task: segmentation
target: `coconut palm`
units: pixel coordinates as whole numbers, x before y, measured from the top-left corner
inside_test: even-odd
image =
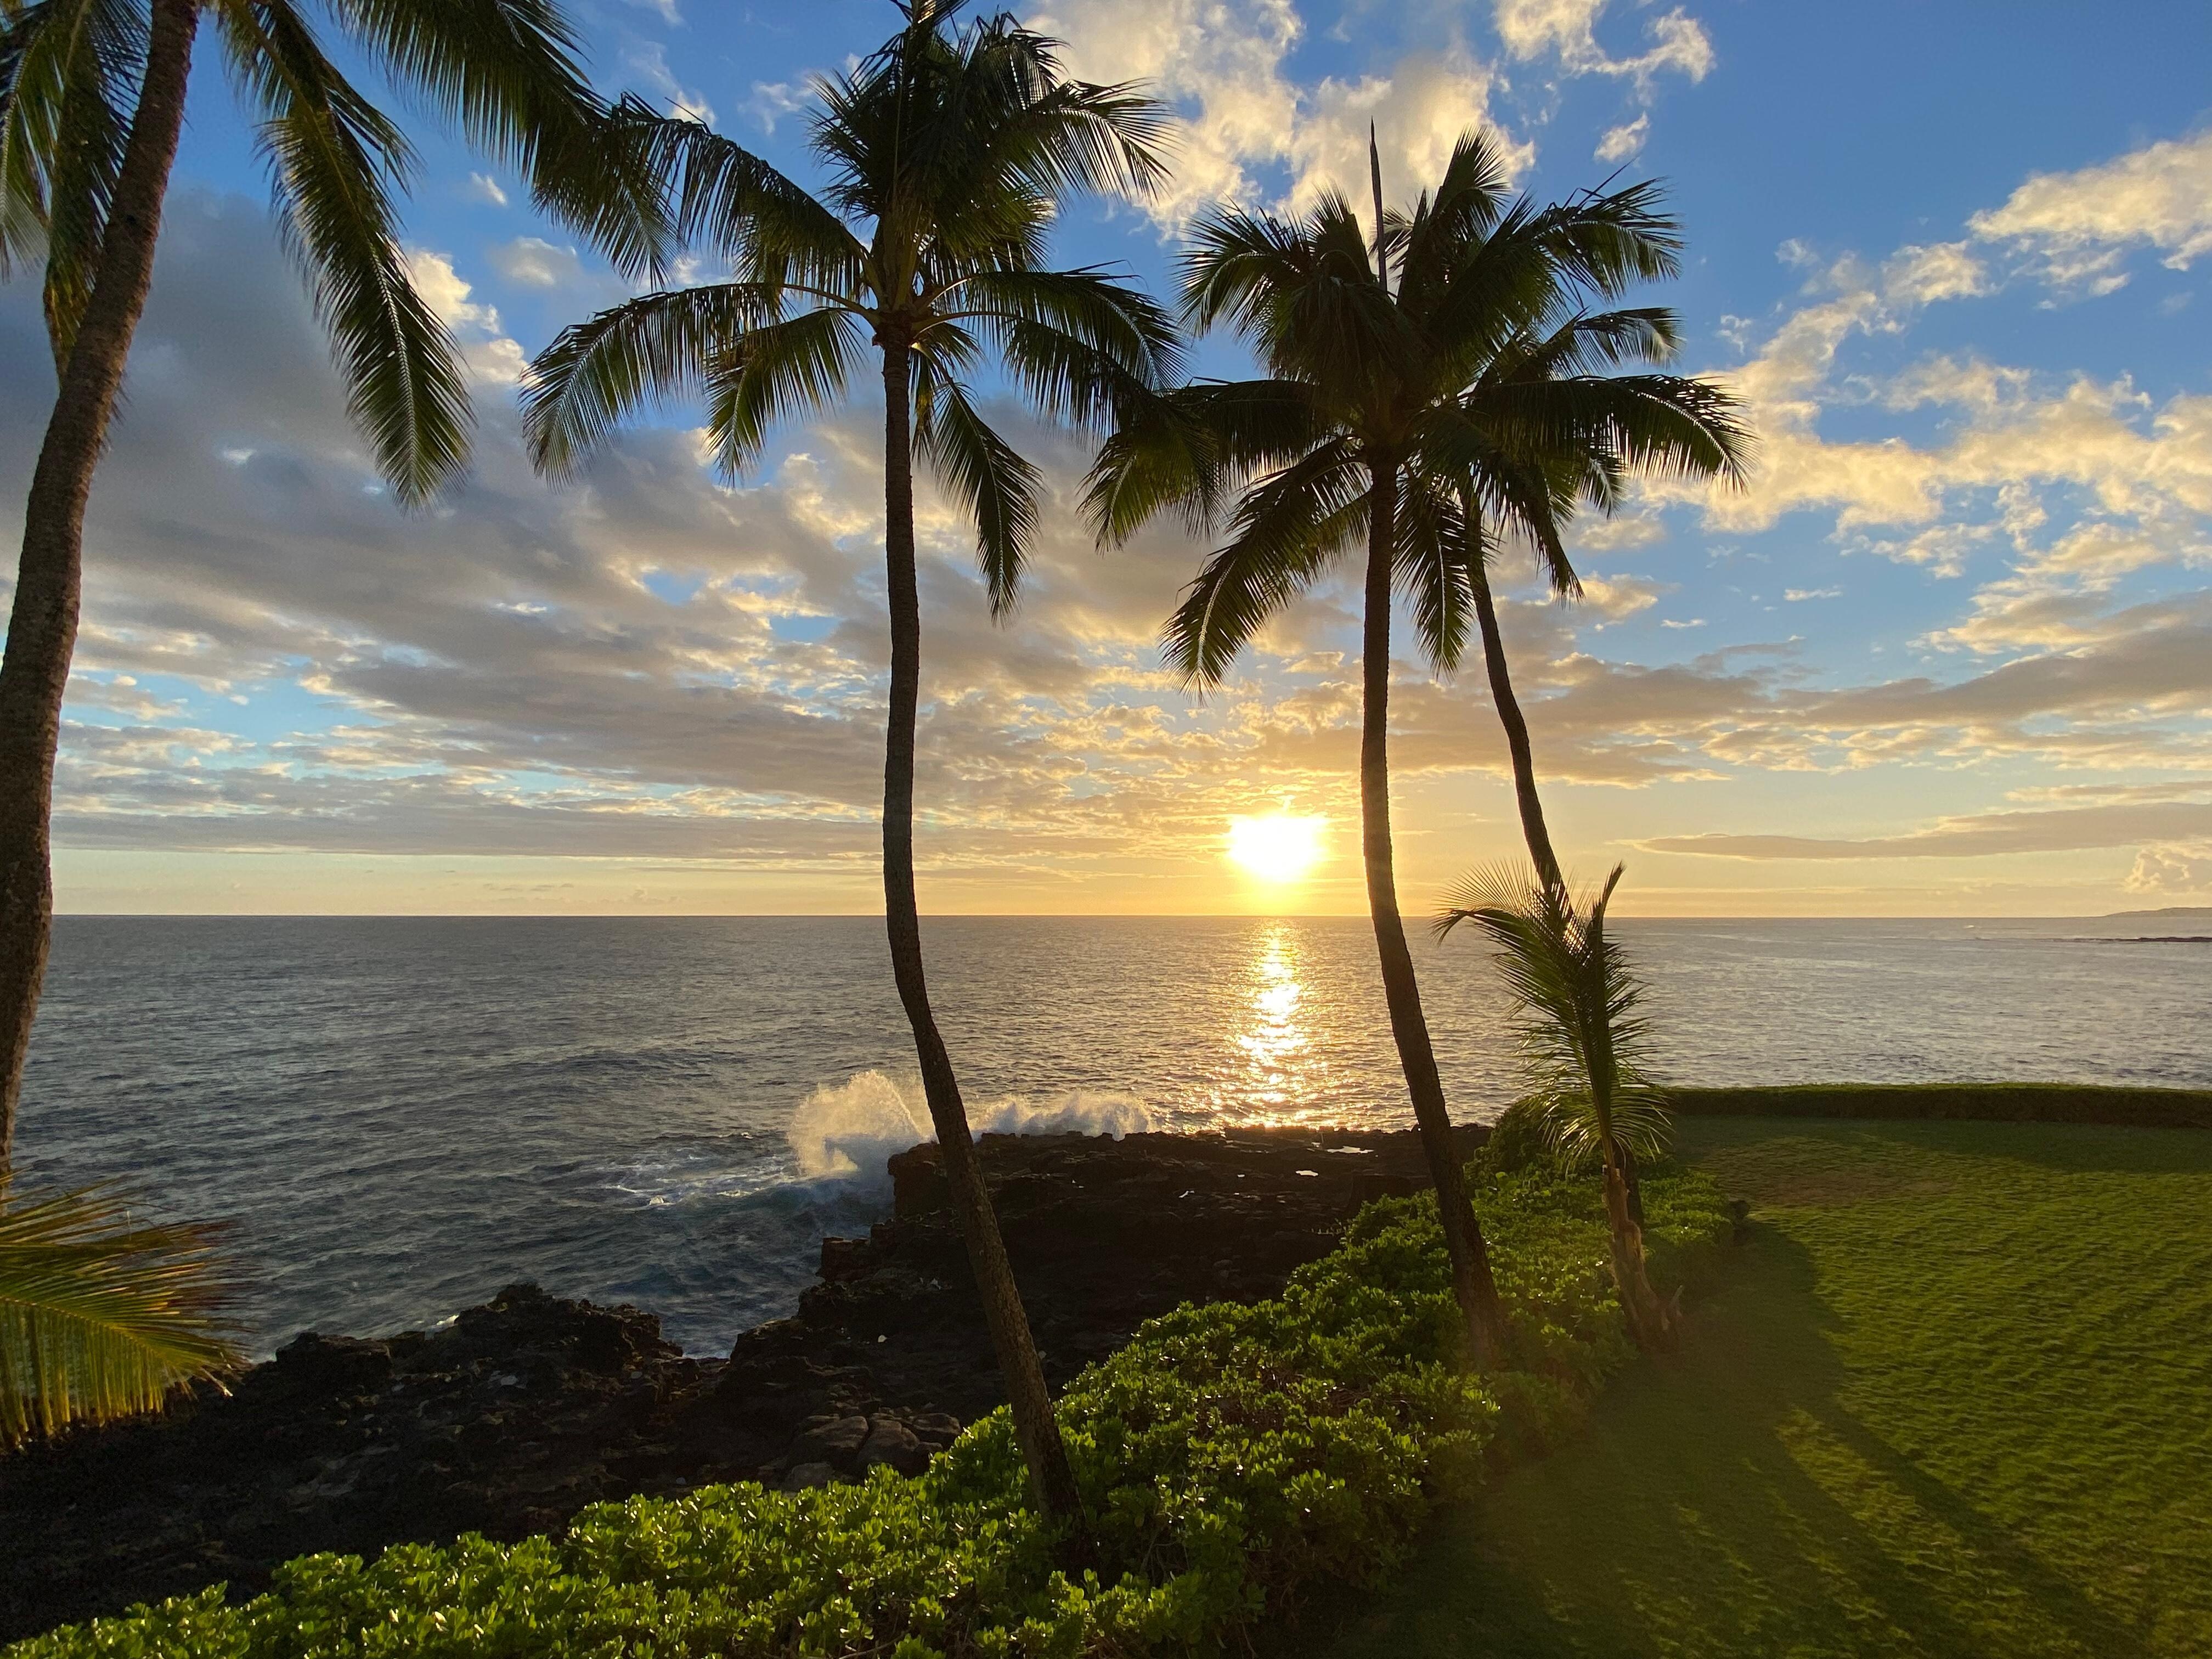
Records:
[[[1506,736],[1524,837],[1540,880],[1555,884],[1563,879],[1543,814],[1528,726],[1513,686],[1490,579],[1504,532],[1528,544],[1547,581],[1562,597],[1579,596],[1582,583],[1563,544],[1561,528],[1585,502],[1610,514],[1630,478],[1640,475],[1740,482],[1751,445],[1731,394],[1708,380],[1654,373],[1609,374],[1623,363],[1662,364],[1673,357],[1680,342],[1676,319],[1665,308],[1637,308],[1589,313],[1581,284],[1564,281],[1537,325],[1503,342],[1460,399],[1462,428],[1430,455],[1443,469],[1462,468],[1451,490],[1465,544],[1464,563],[1493,702]],[[1650,225],[1667,270],[1674,269],[1674,222],[1655,213]],[[1461,233],[1474,240],[1484,233],[1470,225]]]
[[[1468,878],[1436,921],[1440,938],[1466,921],[1491,939],[1497,963],[1517,1002],[1516,1030],[1526,1077],[1545,1107],[1553,1143],[1573,1161],[1595,1160],[1601,1167],[1613,1276],[1632,1332],[1647,1348],[1666,1346],[1674,1336],[1674,1310],[1655,1293],[1647,1276],[1640,1222],[1632,1210],[1627,1169],[1632,1149],[1648,1158],[1664,1149],[1668,1123],[1661,1097],[1638,1060],[1649,1024],[1636,1012],[1645,992],[1618,940],[1606,931],[1606,912],[1626,866],[1616,866],[1599,890],[1576,899],[1560,880],[1494,872]]]
[[[235,1291],[216,1254],[218,1230],[186,1224],[137,1225],[125,1199],[114,1191],[90,1188],[10,1203],[7,1183],[0,1181],[0,1447],[15,1446],[28,1437],[158,1409],[177,1385],[199,1378],[219,1377],[241,1363],[229,1316]]]
[[[1265,378],[1196,384],[1141,404],[1101,450],[1087,502],[1102,541],[1120,542],[1157,513],[1174,509],[1201,532],[1227,521],[1229,539],[1210,555],[1166,629],[1167,654],[1190,684],[1216,685],[1251,636],[1355,547],[1364,544],[1360,783],[1365,877],[1391,1028],[1437,1188],[1456,1292],[1479,1363],[1499,1355],[1506,1333],[1484,1240],[1463,1189],[1462,1169],[1395,893],[1387,750],[1394,589],[1408,598],[1419,649],[1440,671],[1461,660],[1473,594],[1469,518],[1479,507],[1512,520],[1531,453],[1549,454],[1577,416],[1549,385],[1515,386],[1471,408],[1468,401],[1511,344],[1556,319],[1562,293],[1608,295],[1671,270],[1674,245],[1644,185],[1545,208],[1511,197],[1494,146],[1475,133],[1462,138],[1438,184],[1407,214],[1383,210],[1379,161],[1370,143],[1376,231],[1371,246],[1347,200],[1329,191],[1295,219],[1224,206],[1199,218],[1183,258],[1182,314],[1198,330],[1230,325],[1258,355]],[[1493,477],[1477,465],[1493,454],[1515,463]]]
[[[83,514],[152,274],[155,244],[204,15],[269,161],[276,220],[307,279],[357,421],[400,500],[419,503],[458,474],[468,453],[471,403],[454,342],[408,279],[396,211],[413,161],[401,130],[341,73],[297,0],[0,0],[0,277],[39,268],[58,388],[32,478],[0,686],[0,1164],[9,1150],[25,1055],[46,961],[52,909],[48,820],[61,711],[80,612]],[[659,213],[647,173],[606,138],[603,108],[579,73],[567,21],[554,0],[325,0],[319,10],[352,48],[490,154],[521,170],[539,204],[592,236],[626,268],[647,262]]]
[[[1012,383],[1044,414],[1091,426],[1174,370],[1177,343],[1170,319],[1132,288],[1102,270],[1048,270],[1045,243],[1060,198],[1075,189],[1146,192],[1160,180],[1161,109],[1129,88],[1068,81],[1059,73],[1053,44],[1002,14],[951,28],[957,0],[912,0],[903,30],[842,77],[817,83],[811,146],[829,175],[818,196],[702,125],[633,112],[673,193],[680,235],[729,265],[729,280],[644,294],[564,331],[534,364],[526,392],[526,420],[539,465],[564,474],[641,404],[692,388],[704,392],[714,459],[732,475],[756,459],[779,420],[826,410],[842,400],[869,345],[876,349],[885,405],[885,547],[891,649],[884,815],[884,878],[892,968],[916,1046],[921,1079],[1038,1503],[1048,1514],[1073,1519],[1080,1509],[1025,1316],[980,1172],[958,1082],[927,996],[912,848],[920,645],[912,461],[917,453],[975,523],[977,552],[994,616],[1008,614],[1039,526],[1041,475],[983,418],[969,380],[992,352]]]

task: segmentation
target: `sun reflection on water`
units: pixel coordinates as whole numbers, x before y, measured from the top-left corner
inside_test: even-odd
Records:
[[[1327,1069],[1315,1050],[1314,1036],[1300,1011],[1306,998],[1300,942],[1289,927],[1277,926],[1262,936],[1249,975],[1251,986],[1247,1018],[1234,1041],[1246,1059],[1246,1076],[1236,1093],[1241,1096],[1239,1115],[1249,1121],[1289,1122],[1301,1120],[1310,1109],[1311,1091]]]

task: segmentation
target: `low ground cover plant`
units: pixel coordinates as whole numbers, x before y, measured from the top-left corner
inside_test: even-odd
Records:
[[[1516,1370],[1470,1374],[1432,1197],[1382,1200],[1361,1211],[1333,1254],[1300,1271],[1275,1301],[1186,1307],[1145,1325],[1124,1350],[1081,1375],[1060,1401],[1059,1415],[1096,1536],[1095,1565],[1072,1573],[1027,1500],[1022,1462],[1005,1411],[978,1422],[919,1477],[877,1471],[866,1483],[784,1494],[748,1482],[587,1510],[561,1538],[394,1547],[375,1560],[315,1555],[287,1565],[269,1593],[232,1607],[220,1589],[34,1638],[5,1650],[6,1659],[538,1659],[546,1656],[1001,1656],[1046,1659],[1214,1650],[1257,1617],[1293,1611],[1302,1590],[1327,1582],[1372,1583],[1390,1571],[1437,1505],[1468,1495],[1492,1462],[1569,1432],[1604,1378],[1632,1352],[1608,1273],[1605,1223],[1595,1182],[1537,1168],[1470,1177],[1515,1331]],[[1730,1226],[1717,1187],[1699,1172],[1654,1170],[1644,1185],[1654,1277],[1672,1286],[1717,1256]]]

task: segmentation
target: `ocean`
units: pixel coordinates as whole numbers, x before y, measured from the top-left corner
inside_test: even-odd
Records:
[[[69,918],[60,920],[18,1128],[18,1176],[26,1185],[124,1179],[153,1214],[229,1220],[254,1346],[265,1352],[305,1328],[361,1334],[428,1326],[513,1281],[651,1309],[688,1352],[718,1353],[740,1329],[791,1310],[826,1233],[856,1233],[884,1212],[882,1161],[927,1128],[878,919]],[[1187,1129],[1249,1123],[1407,1124],[1364,919],[956,918],[926,923],[934,999],[977,1128]],[[1658,1071],[1686,1083],[2028,1079],[2212,1086],[2212,945],[2124,941],[2127,935],[2196,931],[2148,920],[2030,921],[1624,921],[1620,932],[1653,984]],[[1476,939],[1415,943],[1425,1000],[1455,1116],[1490,1120],[1517,1093],[1504,1000]]]

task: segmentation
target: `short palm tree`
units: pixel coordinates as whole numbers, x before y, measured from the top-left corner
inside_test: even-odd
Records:
[[[1640,1224],[1631,1206],[1628,1170],[1632,1152],[1648,1158],[1664,1149],[1667,1120],[1661,1097],[1638,1060],[1649,1025],[1636,1012],[1645,992],[1617,939],[1606,931],[1606,910],[1625,870],[1617,866],[1598,891],[1574,899],[1561,881],[1540,878],[1533,882],[1501,873],[1470,878],[1437,918],[1440,937],[1465,921],[1491,939],[1496,961],[1518,1004],[1517,1033],[1528,1080],[1541,1102],[1555,1145],[1572,1160],[1595,1160],[1601,1167],[1613,1276],[1632,1333],[1647,1348],[1672,1342],[1674,1310],[1657,1296],[1647,1276]]]
[[[229,1315],[235,1292],[217,1255],[217,1231],[185,1224],[135,1224],[125,1198],[112,1190],[82,1189],[12,1202],[6,1182],[0,1182],[0,1448],[83,1424],[94,1424],[158,1409],[176,1386],[194,1379],[219,1377],[241,1364]]]
[[[330,332],[351,410],[400,499],[417,503],[459,473],[467,454],[471,403],[454,343],[408,279],[396,211],[412,161],[404,135],[328,58],[300,0],[0,0],[0,277],[40,268],[58,388],[33,474],[0,684],[0,1164],[5,1164],[48,948],[52,911],[49,821],[60,715],[80,615],[83,514],[149,284],[159,224],[181,128],[198,27],[207,18],[269,161],[276,213]],[[320,9],[354,48],[490,153],[520,167],[540,204],[592,236],[626,267],[647,264],[659,218],[647,172],[606,137],[604,109],[578,71],[567,22],[554,0],[325,0]]]
[[[776,422],[836,404],[872,343],[885,397],[885,548],[891,646],[884,816],[884,874],[891,965],[915,1039],[924,1088],[1039,1505],[1053,1516],[1079,1520],[1079,1505],[1025,1316],[980,1172],[958,1082],[927,998],[912,845],[921,645],[912,465],[916,452],[972,517],[993,612],[1008,613],[1038,528],[1040,474],[982,416],[968,383],[990,349],[1018,389],[1045,414],[1092,425],[1174,371],[1177,343],[1170,320],[1138,292],[1100,270],[1048,270],[1045,243],[1059,198],[1072,190],[1150,191],[1160,179],[1161,109],[1128,88],[1071,82],[1058,73],[1053,45],[1003,14],[951,28],[957,0],[911,0],[903,30],[842,77],[818,84],[811,145],[830,175],[818,197],[704,125],[635,112],[678,204],[678,234],[728,262],[730,280],[644,294],[564,331],[535,363],[526,394],[526,419],[539,465],[565,473],[641,404],[686,390],[703,391],[716,461],[732,474],[757,458]]]
[[[1509,485],[1574,416],[1540,386],[1470,406],[1504,350],[1555,318],[1562,292],[1611,293],[1668,270],[1673,250],[1642,186],[1542,209],[1510,198],[1494,146],[1470,133],[1410,215],[1386,212],[1372,144],[1376,234],[1371,248],[1349,203],[1331,192],[1293,221],[1225,206],[1200,218],[1183,259],[1182,314],[1197,329],[1231,325],[1259,356],[1264,379],[1194,385],[1140,404],[1101,450],[1088,501],[1102,541],[1121,541],[1157,513],[1173,509],[1201,531],[1228,520],[1229,539],[1211,554],[1165,630],[1169,658],[1192,684],[1215,685],[1255,632],[1357,545],[1365,544],[1360,779],[1366,884],[1391,1026],[1437,1188],[1457,1296],[1478,1363],[1496,1359],[1507,1334],[1483,1238],[1464,1191],[1459,1158],[1395,893],[1387,750],[1394,590],[1409,597],[1419,648],[1438,670],[1455,667],[1465,645],[1473,592],[1469,518],[1479,503],[1510,516],[1521,502],[1478,469],[1493,451],[1516,461]]]

